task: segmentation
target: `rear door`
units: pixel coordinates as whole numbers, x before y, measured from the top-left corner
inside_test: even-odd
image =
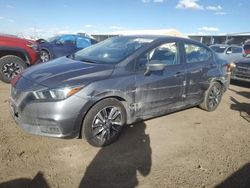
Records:
[[[212,67],[216,65],[213,64],[213,59],[212,52],[206,48],[198,44],[192,43],[184,43],[185,59],[185,60],[187,67],[187,74],[185,96],[185,103],[188,105],[194,105],[199,102],[203,99],[203,95],[206,89],[208,88],[209,84],[209,78],[208,74]]]
[[[177,41],[168,41],[159,45],[153,49],[144,54],[137,59],[136,68],[136,85],[135,100],[137,107],[137,116],[141,117],[158,115],[172,109],[177,108],[183,105],[182,95],[184,91],[185,76],[186,76],[185,70],[185,66],[181,60],[179,44]],[[151,72],[151,74],[147,76],[144,75],[146,69],[146,65],[153,61],[154,63],[165,64],[166,66],[165,70],[161,71],[157,71]]]

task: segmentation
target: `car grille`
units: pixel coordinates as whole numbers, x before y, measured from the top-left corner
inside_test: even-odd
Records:
[[[236,66],[235,70],[233,71],[233,75],[237,77],[246,79],[250,79],[250,66]]]

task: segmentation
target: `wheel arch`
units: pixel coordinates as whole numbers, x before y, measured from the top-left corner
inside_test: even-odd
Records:
[[[12,55],[16,56],[20,58],[29,65],[30,63],[31,58],[30,57],[28,53],[23,49],[19,48],[5,47],[0,47],[0,58],[1,58],[7,55]]]
[[[79,131],[78,138],[82,138],[83,136],[82,134],[83,122],[87,114],[90,110],[91,109],[98,103],[106,99],[115,99],[119,101],[123,106],[126,112],[126,123],[128,122],[128,118],[130,118],[130,115],[128,105],[128,101],[123,97],[116,95],[108,95],[110,96],[106,96],[102,98],[100,98],[97,100],[96,100],[89,105],[87,110],[81,118],[81,123]]]
[[[52,51],[47,48],[43,47],[39,50],[41,51],[45,51],[48,52],[50,59],[54,58],[53,57],[52,53],[50,52]]]
[[[214,82],[216,82],[220,84],[222,86],[223,92],[225,92],[228,86],[227,87],[227,82],[225,79],[223,82],[223,80],[219,78],[215,78],[211,80],[210,84]]]

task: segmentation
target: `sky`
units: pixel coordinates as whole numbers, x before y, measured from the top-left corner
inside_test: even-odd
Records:
[[[250,4],[250,0],[0,0],[0,33],[41,37],[49,37],[56,34],[84,32],[91,34],[96,33],[107,33],[111,34],[118,31],[131,30],[142,30],[175,29],[184,34],[220,34],[231,33],[250,32],[249,16]]]

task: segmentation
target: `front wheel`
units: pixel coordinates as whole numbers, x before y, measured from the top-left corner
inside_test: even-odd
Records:
[[[121,103],[121,102],[117,100],[112,98],[108,98],[103,100],[99,102],[91,108],[85,117],[84,121],[83,122],[82,132],[82,136],[85,137],[89,144],[99,147],[111,144],[112,143],[116,140],[117,140],[119,136],[126,121],[126,111],[124,107]]]
[[[46,62],[50,60],[50,56],[48,51],[44,50],[41,50],[40,54],[40,58],[42,62]]]
[[[19,57],[12,55],[7,55],[1,58],[0,59],[0,80],[1,80],[7,83],[11,83],[9,82],[17,75],[24,70],[27,66],[27,64]]]
[[[221,84],[217,82],[213,82],[205,93],[203,102],[200,105],[201,108],[207,111],[213,111],[217,108],[220,103],[222,96],[223,92],[222,90],[222,86]]]

